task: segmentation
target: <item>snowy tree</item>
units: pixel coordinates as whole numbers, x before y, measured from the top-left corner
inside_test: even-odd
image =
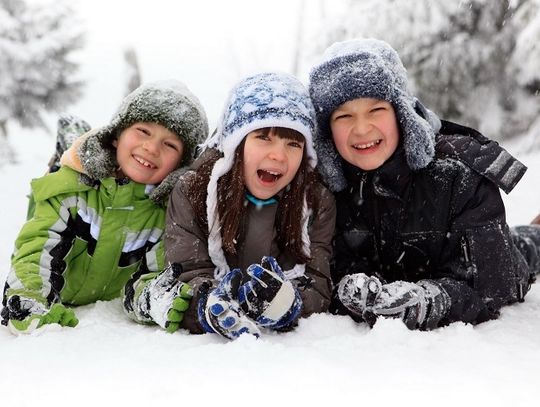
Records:
[[[0,137],[7,137],[7,122],[16,121],[23,127],[45,127],[43,113],[47,111],[57,111],[74,102],[80,96],[81,82],[74,77],[79,66],[69,58],[82,44],[82,36],[77,24],[73,20],[73,11],[65,4],[59,1],[33,4],[24,0],[0,0]]]
[[[124,50],[124,59],[126,67],[125,74],[127,79],[126,88],[126,95],[130,93],[134,90],[141,85],[141,75],[140,68],[136,51],[133,47],[129,47]]]
[[[500,139],[527,132],[534,128],[540,109],[538,90],[540,86],[540,48],[538,41],[540,31],[539,0],[503,0],[495,2],[487,0],[466,0],[460,1],[434,0],[419,0],[413,3],[407,0],[370,0],[366,1],[350,1],[345,13],[329,25],[323,36],[325,47],[332,42],[358,37],[376,37],[386,40],[398,50],[407,69],[419,97],[442,117],[477,127],[491,137]]]

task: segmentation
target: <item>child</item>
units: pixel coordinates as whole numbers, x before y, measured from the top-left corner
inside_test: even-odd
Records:
[[[4,290],[2,321],[13,333],[28,333],[45,324],[57,323],[63,326],[75,326],[78,322],[73,310],[64,305],[80,305],[119,297],[125,284],[135,272],[146,273],[164,269],[164,257],[161,239],[165,223],[165,200],[179,175],[177,169],[182,165],[189,164],[194,147],[208,134],[206,116],[198,101],[184,85],[175,81],[163,81],[142,86],[126,97],[109,125],[89,132],[77,140],[62,158],[62,166],[58,171],[32,181],[32,195],[35,200],[35,209],[16,240],[11,269]],[[157,323],[168,329],[168,321],[163,317],[151,319],[148,312],[145,321]],[[178,295],[185,302],[190,298],[185,288],[179,287]]]
[[[233,89],[226,104],[219,128],[205,144],[205,149],[192,170],[184,175],[173,190],[168,209],[165,239],[166,257],[169,262],[181,264],[183,270],[179,278],[191,286],[196,294],[181,325],[193,333],[214,332],[231,339],[245,332],[259,336],[262,328],[289,330],[299,317],[326,311],[330,303],[331,285],[328,263],[335,220],[335,204],[332,195],[316,181],[314,170],[316,157],[312,142],[314,126],[314,112],[306,89],[292,76],[275,73],[265,73],[246,78]]]
[[[540,228],[531,225],[510,231],[505,220],[505,212],[498,187],[509,193],[527,169],[496,143],[487,139],[474,130],[446,121],[440,121],[411,95],[405,70],[396,52],[386,42],[370,39],[362,39],[335,44],[327,50],[322,62],[314,67],[310,74],[310,94],[316,110],[320,132],[316,143],[322,175],[336,194],[337,217],[332,276],[338,287],[332,308],[333,312],[347,313],[372,325],[378,316],[402,318],[409,328],[430,329],[457,321],[480,323],[497,317],[503,305],[522,300],[540,266],[538,255]]]

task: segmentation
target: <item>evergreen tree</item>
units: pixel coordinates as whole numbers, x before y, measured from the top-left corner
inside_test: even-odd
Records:
[[[81,82],[74,78],[79,65],[69,59],[72,53],[82,46],[82,35],[73,20],[73,11],[65,4],[59,1],[36,4],[31,4],[24,0],[0,0],[0,136],[7,137],[7,123],[14,120],[24,127],[45,127],[43,113],[47,111],[57,111],[74,102],[80,96]]]
[[[129,48],[124,49],[124,59],[126,68],[125,71],[125,77],[127,78],[126,89],[125,94],[127,95],[132,92],[141,85],[141,73],[136,50],[132,47],[127,47]]]

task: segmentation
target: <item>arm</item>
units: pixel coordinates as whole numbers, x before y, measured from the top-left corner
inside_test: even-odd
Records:
[[[450,231],[447,244],[443,249],[444,256],[437,281],[450,296],[451,306],[446,318],[447,322],[460,321],[477,323],[497,317],[500,309],[503,305],[520,300],[521,292],[528,281],[528,269],[512,240],[505,218],[505,209],[497,186],[486,179],[467,170],[456,180],[453,193],[455,210],[451,217]]]
[[[76,212],[77,196],[64,194],[44,200],[37,201],[34,216],[24,224],[15,242],[15,250],[11,262],[11,269],[7,279],[4,302],[8,296],[21,295],[35,300],[45,305],[60,301],[60,291],[64,285],[63,275],[66,265],[65,260],[73,245],[75,234],[71,227]]]
[[[182,189],[184,180],[181,179],[176,185],[171,194],[167,211],[167,217],[164,242],[165,246],[165,256],[167,263],[178,263],[182,265],[183,271],[180,276],[180,280],[189,284],[193,291],[194,296],[185,314],[181,326],[193,333],[200,333],[204,332],[198,320],[197,313],[197,307],[200,297],[200,289],[205,283],[215,287],[214,272],[215,267],[208,254],[207,238],[197,222],[196,217],[190,202]]]
[[[311,243],[311,260],[306,266],[305,277],[294,279],[303,301],[302,317],[306,317],[314,313],[327,312],[330,303],[332,288],[329,263],[332,255],[332,240],[335,228],[336,210],[335,201],[333,196],[326,188],[320,187],[318,196],[319,204],[318,212],[313,217],[313,222],[310,228],[309,234]]]
[[[54,304],[60,302],[60,291],[64,284],[63,274],[66,264],[66,258],[72,248],[75,235],[72,227],[72,223],[76,212],[77,199],[75,195],[62,194],[37,201],[33,217],[24,224],[15,242],[15,251],[12,257],[11,266],[4,289],[3,308],[2,312],[3,324],[8,325],[13,332],[26,333],[45,324],[52,323],[58,323],[65,326],[75,326],[78,322],[72,310],[68,310],[60,304]],[[41,184],[49,181],[41,179]]]

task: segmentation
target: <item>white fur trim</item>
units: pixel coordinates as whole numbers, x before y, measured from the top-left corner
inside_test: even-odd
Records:
[[[309,257],[311,254],[310,246],[311,244],[309,234],[309,220],[312,214],[312,210],[308,208],[306,197],[304,193],[302,212],[302,238],[303,250],[305,254]]]
[[[208,239],[208,249],[209,255],[217,270],[220,270],[221,277],[229,271],[230,269],[226,261],[222,247],[221,228],[217,204],[217,188],[219,178],[228,172],[232,166],[234,155],[230,156],[226,156],[217,160],[213,167],[207,188],[207,215],[209,236]]]

